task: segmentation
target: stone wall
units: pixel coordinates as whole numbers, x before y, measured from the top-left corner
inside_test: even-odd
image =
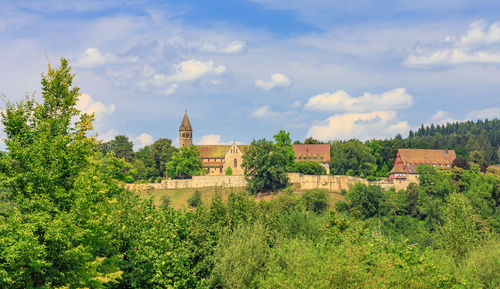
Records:
[[[213,187],[242,187],[246,186],[247,182],[245,181],[244,176],[193,176],[192,179],[163,180],[161,183],[141,184],[126,184],[125,188],[132,190],[136,190],[141,191],[151,189],[171,189],[190,188]]]
[[[393,184],[386,180],[369,182],[365,179],[357,177],[338,175],[304,175],[295,173],[288,174],[289,179],[292,184],[300,184],[300,189],[307,190],[319,188],[331,191],[338,192],[342,190],[347,190],[353,185],[358,182],[365,184],[371,184],[378,185],[387,190],[393,187],[397,190],[405,189],[413,181],[401,180],[395,180]],[[248,184],[241,174],[236,176],[195,176],[191,179],[171,180],[164,180],[160,183],[142,184],[126,184],[126,188],[130,190],[136,190],[140,191],[152,189],[171,189],[190,188],[213,187],[244,187]]]

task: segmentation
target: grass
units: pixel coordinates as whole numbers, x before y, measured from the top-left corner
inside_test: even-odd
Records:
[[[242,187],[229,188],[213,187],[203,187],[205,188],[171,189],[163,189],[159,190],[149,189],[136,192],[140,197],[146,199],[153,198],[153,201],[156,206],[160,206],[162,203],[162,197],[166,196],[170,199],[172,208],[181,209],[190,208],[187,202],[188,199],[193,196],[195,190],[199,190],[201,192],[202,202],[206,205],[210,204],[213,198],[218,195],[222,198],[223,201],[227,201],[228,197],[231,192],[237,193],[247,191]],[[278,192],[277,194],[273,193],[260,194],[255,197],[257,201],[268,201],[278,197],[283,192]],[[343,196],[339,194],[331,192],[330,195],[330,205],[333,206],[336,202],[345,200]],[[298,185],[293,185],[292,188],[295,194],[302,195],[305,191],[300,190]]]

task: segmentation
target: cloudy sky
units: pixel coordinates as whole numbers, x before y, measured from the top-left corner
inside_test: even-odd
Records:
[[[254,138],[269,138],[281,129],[289,130],[294,141],[311,136],[320,140],[384,138],[406,133],[424,123],[440,123],[459,120],[500,117],[500,1],[440,0],[337,1],[319,0],[225,0],[151,1],[130,0],[86,1],[14,1],[0,0],[0,93],[10,100],[20,100],[25,94],[40,93],[40,74],[45,72],[48,63],[56,65],[61,57],[69,59],[82,93],[79,109],[96,114],[96,128],[100,139],[109,140],[119,133],[129,136],[138,148],[164,136],[178,142],[178,130],[185,108],[194,127],[194,142],[208,144],[237,142],[248,143]]]

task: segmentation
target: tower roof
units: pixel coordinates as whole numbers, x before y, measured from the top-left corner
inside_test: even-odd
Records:
[[[186,110],[181,124],[179,128],[179,130],[192,130],[192,127],[189,120],[187,113],[187,111]]]

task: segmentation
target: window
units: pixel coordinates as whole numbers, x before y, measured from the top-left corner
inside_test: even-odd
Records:
[[[237,159],[234,159],[234,168],[237,168]]]

